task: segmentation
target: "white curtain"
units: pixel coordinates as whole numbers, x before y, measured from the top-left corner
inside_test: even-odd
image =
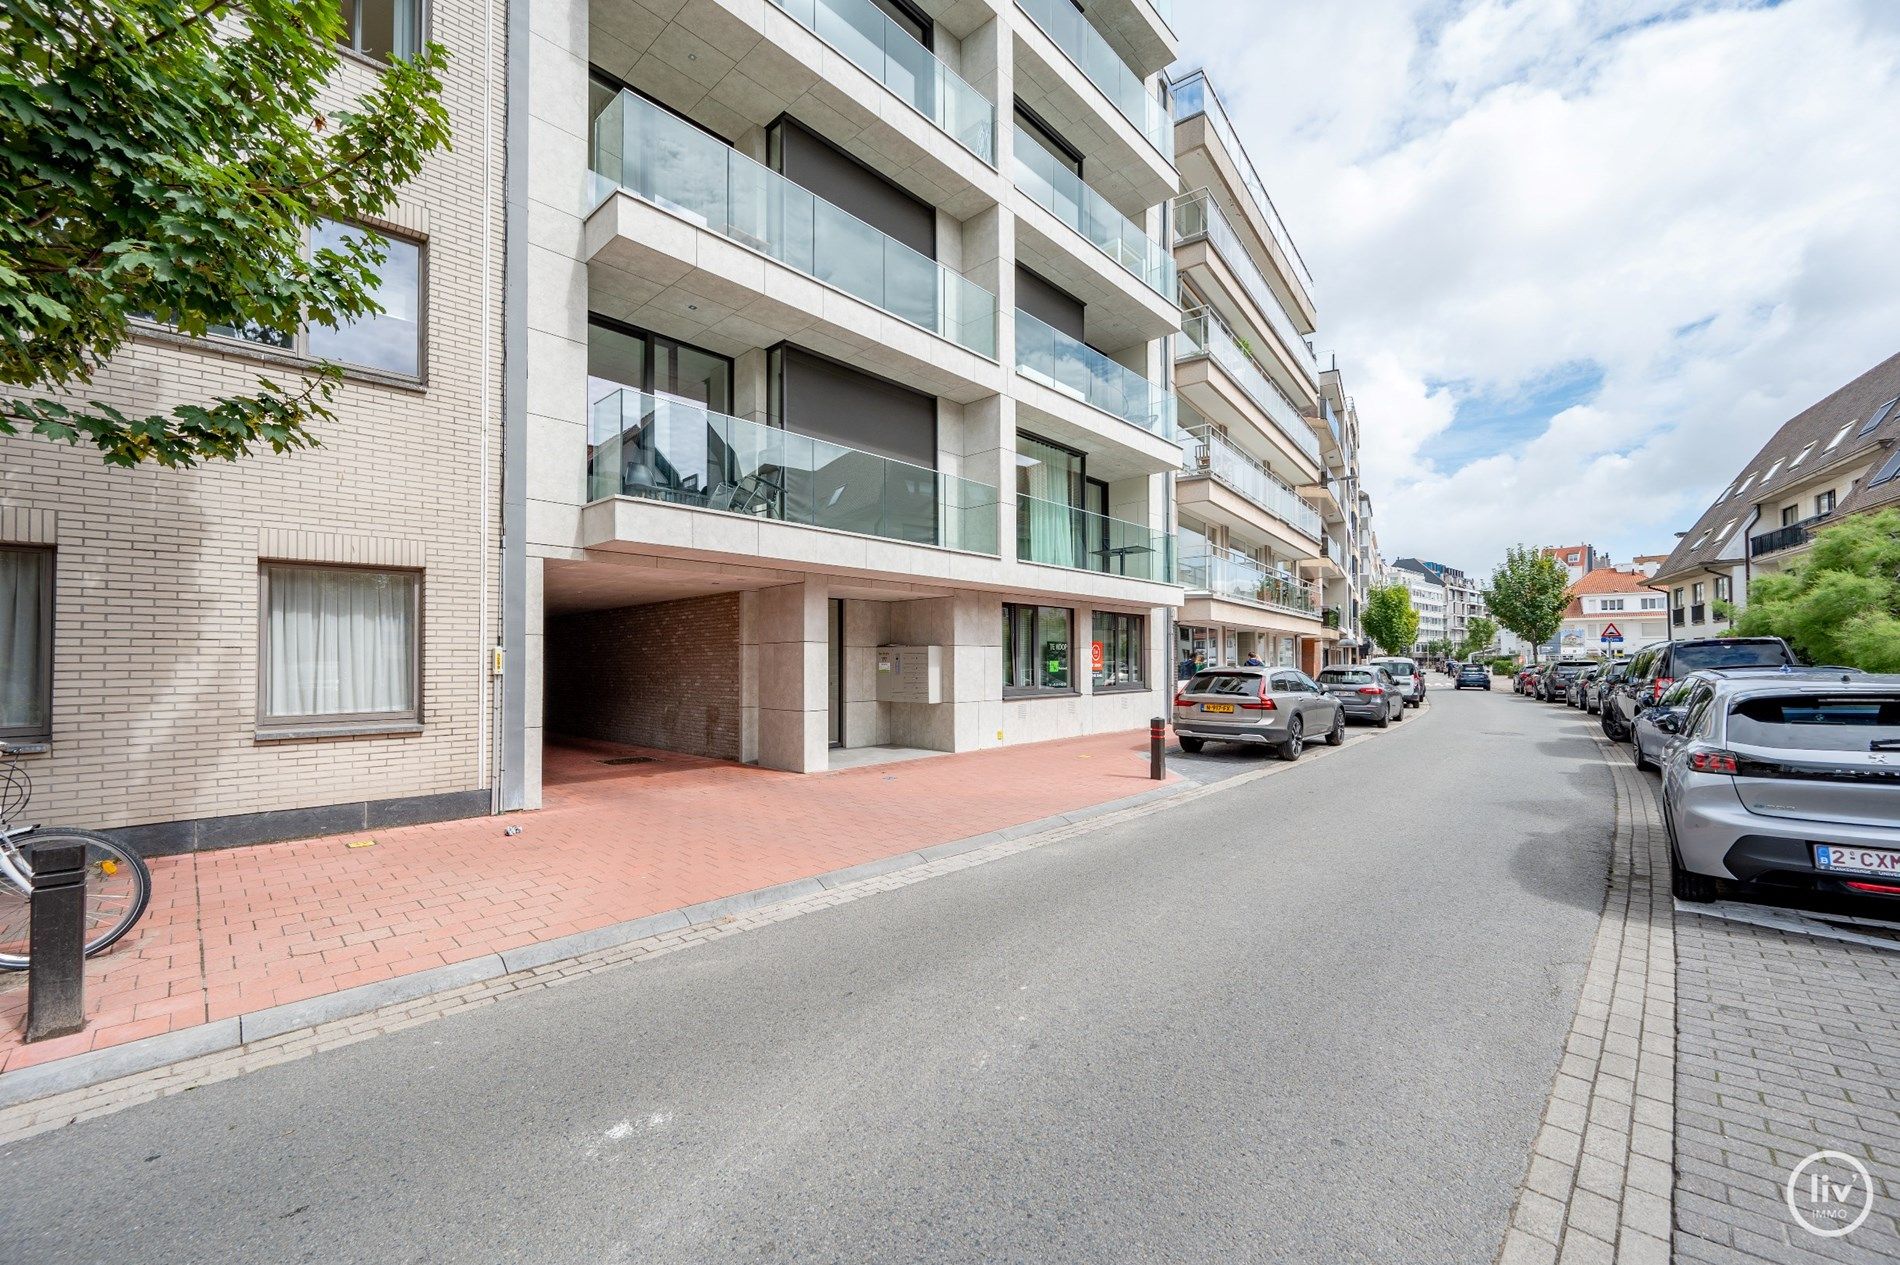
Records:
[[[39,727],[45,723],[45,699],[41,696],[42,618],[43,569],[50,562],[48,553],[36,550],[0,549],[0,727]]]
[[[416,575],[327,568],[272,567],[269,572],[268,653],[266,680],[268,716],[285,717],[413,712],[416,704],[415,651]]]

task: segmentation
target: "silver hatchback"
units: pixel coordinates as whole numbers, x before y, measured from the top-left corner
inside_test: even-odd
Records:
[[[1405,719],[1404,700],[1397,684],[1384,668],[1375,664],[1358,665],[1329,665],[1321,670],[1317,679],[1322,690],[1340,701],[1348,718],[1369,721],[1384,729],[1393,721]]]
[[[1208,740],[1271,746],[1286,760],[1297,760],[1307,742],[1323,738],[1332,746],[1343,744],[1345,737],[1345,708],[1310,678],[1293,668],[1240,667],[1202,669],[1184,684],[1173,699],[1173,728],[1183,752],[1199,753]]]

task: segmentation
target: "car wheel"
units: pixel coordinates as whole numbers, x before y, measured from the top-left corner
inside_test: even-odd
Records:
[[[1640,771],[1655,771],[1658,767],[1646,757],[1640,741],[1634,743],[1635,749],[1634,759],[1635,767]]]
[[[1375,722],[1377,728],[1382,729],[1388,728],[1391,722],[1391,718],[1389,708],[1382,708]]]
[[[1336,710],[1333,724],[1327,735],[1326,742],[1331,746],[1337,747],[1343,745],[1346,737],[1345,730],[1345,716],[1342,708]]]
[[[1406,718],[1406,704],[1401,701],[1401,705],[1393,716],[1394,721],[1403,722]]]
[[[1196,737],[1182,737],[1177,740],[1182,751],[1187,754],[1198,754],[1204,749],[1204,740]]]
[[[1304,743],[1301,718],[1296,716],[1290,719],[1287,736],[1280,749],[1280,759],[1290,762],[1296,761],[1303,751]]]
[[[1717,880],[1710,876],[1697,873],[1685,869],[1672,846],[1671,853],[1671,886],[1673,895],[1686,903],[1708,903],[1714,901],[1718,895]]]

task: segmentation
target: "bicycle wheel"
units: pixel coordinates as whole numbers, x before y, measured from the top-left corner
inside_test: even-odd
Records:
[[[86,956],[92,956],[118,941],[136,924],[149,903],[151,884],[149,869],[140,857],[105,837],[92,832],[65,828],[44,828],[14,839],[14,844],[29,861],[37,848],[55,844],[83,844],[86,849]],[[0,969],[22,970],[28,966],[30,947],[30,903],[28,895],[7,883],[0,883]]]

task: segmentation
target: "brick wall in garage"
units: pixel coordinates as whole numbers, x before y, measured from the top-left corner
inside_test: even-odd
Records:
[[[631,607],[550,617],[547,624],[545,716],[547,733],[625,743],[718,758],[741,758],[741,707],[740,598],[734,593]]]

